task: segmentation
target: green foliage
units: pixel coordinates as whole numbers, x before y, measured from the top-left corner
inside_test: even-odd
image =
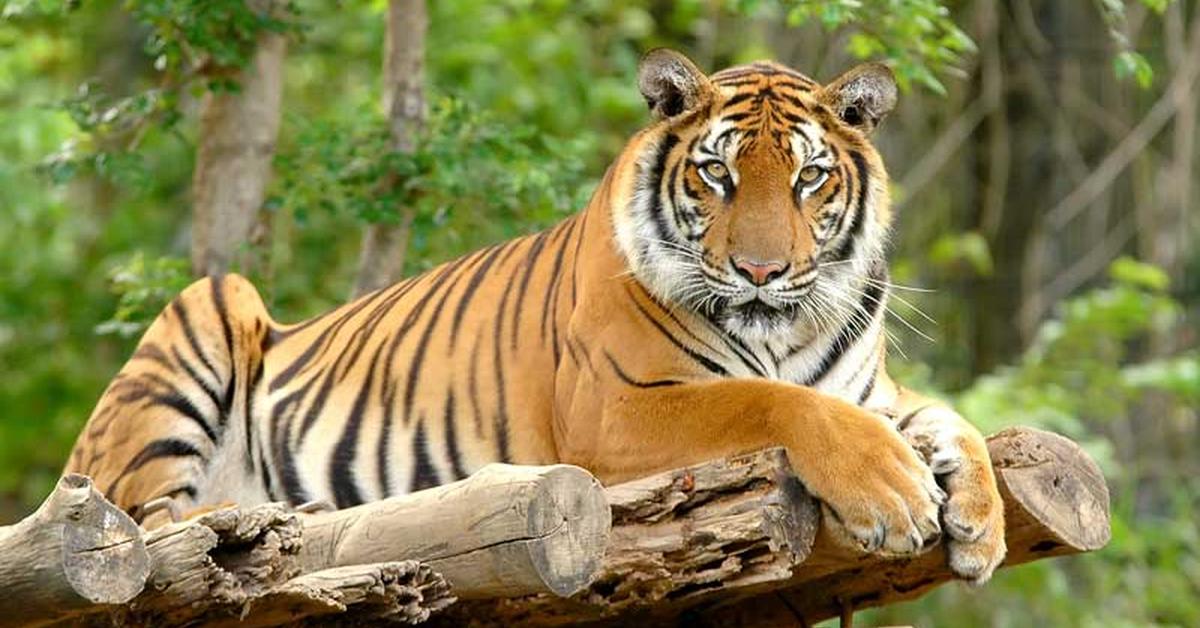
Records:
[[[1160,386],[1148,376],[1156,372],[1177,372],[1157,362],[1140,363],[1136,368],[1140,379],[1131,382],[1125,367],[1136,355],[1133,340],[1151,335],[1169,333],[1180,317],[1179,305],[1166,293],[1166,275],[1154,267],[1125,258],[1115,261],[1110,271],[1113,284],[1062,302],[1056,318],[1043,324],[1032,344],[1017,364],[983,377],[958,397],[958,407],[968,416],[974,417],[989,432],[1005,426],[1031,422],[1078,439],[1097,439],[1088,426],[1124,419],[1144,390]]]
[[[169,77],[199,73],[208,74],[209,89],[237,89],[228,77],[214,76],[216,70],[244,68],[249,61],[259,35],[269,32],[286,34],[302,32],[299,10],[295,2],[228,0],[126,0],[126,9],[140,22],[150,28],[151,32],[146,42],[145,51],[153,60],[155,68]]]
[[[1128,1],[1123,0],[1095,0],[1108,30],[1110,38],[1116,49],[1116,53],[1113,59],[1114,74],[1118,79],[1127,80],[1131,78],[1143,89],[1149,88],[1153,82],[1154,74],[1153,68],[1143,54],[1135,50],[1126,33],[1127,28],[1126,17]],[[1162,15],[1173,0],[1136,0],[1141,4],[1157,14]]]
[[[351,118],[303,123],[294,146],[279,155],[276,167],[281,176],[280,193],[270,201],[271,206],[288,207],[304,218],[315,211],[343,212],[365,222],[397,222],[405,209],[414,213],[412,266],[414,270],[451,254],[549,225],[585,204],[589,190],[585,158],[595,140],[586,132],[566,141],[545,136],[532,126],[507,124],[459,99],[444,97],[435,101],[426,124],[415,139],[414,151],[393,151],[386,122],[381,116],[365,108]]]
[[[129,260],[115,265],[110,274],[112,291],[118,298],[117,307],[112,318],[97,325],[96,334],[114,334],[126,338],[138,337],[171,300],[191,282],[190,264],[187,259],[169,256],[150,259],[141,251],[137,251]]]
[[[975,52],[975,45],[969,36],[955,24],[945,3],[938,0],[836,0],[821,2],[806,0],[777,0],[767,3],[762,0],[734,0],[733,4],[741,11],[752,12],[768,4],[783,8],[789,26],[800,26],[814,21],[829,31],[848,28],[851,32],[846,44],[848,52],[861,59],[886,58],[895,70],[899,85],[907,90],[915,83],[940,94],[945,94],[945,88],[938,76],[955,72],[964,55]]]

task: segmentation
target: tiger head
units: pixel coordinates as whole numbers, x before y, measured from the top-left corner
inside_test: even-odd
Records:
[[[752,341],[794,337],[797,329],[814,333],[846,323],[872,273],[881,267],[891,216],[887,174],[868,136],[896,102],[896,86],[890,69],[878,64],[862,64],[824,86],[780,64],[759,62],[705,76],[689,59],[674,51],[658,49],[645,56],[639,70],[639,87],[656,120],[630,142],[623,162],[631,164],[612,209],[617,242],[635,277],[660,299],[699,311],[733,335]]]

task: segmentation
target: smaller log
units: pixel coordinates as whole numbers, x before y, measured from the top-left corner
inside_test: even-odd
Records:
[[[0,599],[0,626],[31,626],[50,623],[84,608],[125,603],[141,592],[149,571],[149,559],[139,528],[132,518],[106,500],[85,476],[70,474],[60,479],[53,492],[33,514],[14,525],[0,527],[0,581],[4,589]]]
[[[300,559],[305,573],[343,566],[398,560],[420,560],[445,577],[459,598],[476,599],[547,593],[556,596],[570,595],[588,585],[599,567],[612,522],[603,489],[590,473],[570,465],[533,467],[493,464],[456,483],[333,512],[300,515],[305,543]]]

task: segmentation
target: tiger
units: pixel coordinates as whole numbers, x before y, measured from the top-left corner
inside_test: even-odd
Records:
[[[870,136],[897,103],[897,83],[887,65],[864,62],[824,85],[785,65],[762,60],[706,75],[681,52],[656,48],[641,59],[636,80],[651,117],[612,161],[585,208],[545,231],[488,246],[297,324],[276,323],[252,283],[235,274],[202,278],[182,291],[151,323],[130,358],[102,395],[71,453],[65,471],[90,475],[104,495],[148,528],[170,520],[153,505],[165,502],[182,512],[216,504],[323,503],[342,508],[456,481],[491,462],[579,465],[607,484],[773,446],[783,446],[797,478],[822,505],[824,527],[858,551],[898,557],[917,555],[945,537],[948,567],[962,580],[984,583],[1005,557],[1003,506],[983,436],[948,405],[900,386],[888,376],[885,319],[890,285],[886,256],[892,218],[888,175]]]

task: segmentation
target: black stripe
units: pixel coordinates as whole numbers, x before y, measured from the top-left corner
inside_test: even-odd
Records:
[[[185,416],[201,427],[206,436],[215,444],[219,442],[218,433],[208,424],[203,415],[189,399],[178,391],[162,394],[154,394],[150,396],[149,401],[154,404],[166,406]]]
[[[728,372],[722,365],[692,349],[678,339],[649,312],[644,308],[631,288],[627,285],[627,294],[638,310],[643,316],[648,321],[675,346],[707,370],[718,375],[727,376]]]
[[[866,210],[866,202],[869,190],[869,176],[864,156],[856,151],[848,151],[855,166],[857,177],[858,198],[849,231],[835,252],[832,259],[836,261],[848,259],[856,240],[862,233]]]
[[[389,382],[386,375],[390,362],[385,369],[384,380],[380,388],[381,404],[383,408],[383,417],[380,423],[380,434],[377,442],[376,455],[377,473],[380,483],[380,492],[383,497],[388,497],[392,495],[392,489],[389,464],[391,436],[394,429],[394,416],[396,389]]]
[[[433,333],[441,319],[441,313],[454,289],[463,276],[456,272],[453,277],[436,289],[441,291],[441,296],[433,310],[419,339],[410,363],[407,375],[404,397],[404,417],[410,416],[415,398],[416,385],[419,381],[427,351]],[[471,264],[466,265],[468,269],[480,257],[473,256]]]
[[[215,378],[217,382],[221,382],[221,378],[215,367],[202,350],[189,319],[186,310],[180,298],[176,298],[171,304],[171,308],[177,317],[184,332],[186,338],[192,350]]]
[[[736,94],[728,99],[723,103],[723,107],[728,108],[732,107],[744,101],[757,97],[758,93],[754,91],[744,91]]]
[[[175,438],[164,438],[154,440],[145,445],[134,458],[129,461],[109,486],[102,492],[111,499],[116,489],[129,474],[138,470],[153,461],[166,458],[198,457],[203,460],[203,455],[196,447],[185,441]],[[194,497],[194,488],[191,496]]]
[[[497,412],[493,419],[493,427],[496,434],[499,460],[503,462],[508,462],[508,441],[507,426],[508,422],[505,378],[503,369],[501,337],[505,318],[504,314],[515,283],[510,280],[503,293],[499,304],[497,308],[493,330],[493,355],[492,366],[496,380]]]
[[[579,229],[579,234],[573,254],[572,259],[572,276],[573,280],[571,284],[571,306],[573,310],[577,304],[577,293],[579,262],[579,255],[582,244],[586,236],[586,230],[588,215],[586,211],[581,214],[581,223]]]
[[[605,349],[604,354],[616,374],[625,384],[640,388],[653,388],[680,385],[684,382],[673,379],[649,380],[639,380],[627,374],[620,366],[613,356]]]
[[[451,464],[452,481],[464,478],[469,474],[463,470],[461,453],[458,448],[458,440],[456,432],[456,420],[457,422],[455,399],[452,389],[448,389],[445,403],[444,420],[445,439],[447,454]]]
[[[424,416],[417,420],[417,426],[413,441],[414,464],[410,488],[410,492],[413,492],[437,486],[441,483],[433,466],[430,458],[427,438],[424,425]]]
[[[551,271],[550,285],[546,292],[542,310],[541,339],[545,342],[548,317],[553,331],[551,344],[554,355],[554,365],[558,365],[561,350],[558,344],[557,319],[557,311],[551,312],[550,303],[557,304],[557,298],[562,282],[562,264],[567,246],[571,243],[571,239],[575,232],[576,223],[573,218],[568,220],[569,224],[557,251]]]
[[[132,355],[130,360],[144,359],[155,363],[166,370],[173,371],[174,368],[166,354],[155,344],[149,342],[145,342],[138,347]]]
[[[468,282],[455,309],[449,339],[449,350],[453,350],[456,345],[458,333],[467,307],[473,298],[484,277],[495,261],[502,249],[499,245],[492,246],[480,265],[475,271]]]
[[[536,261],[545,245],[549,232],[543,231],[534,236],[533,242],[525,259],[524,272],[520,285],[516,302],[512,312],[512,325],[511,346],[512,350],[517,350],[520,327],[519,320],[525,309],[522,305],[524,300]]]
[[[299,504],[309,501],[307,493],[302,484],[294,458],[294,453],[291,446],[292,434],[296,412],[313,382],[309,382],[281,399],[273,408],[272,433],[274,456],[286,499],[290,504]]]
[[[120,476],[136,471],[152,461],[163,458],[176,457],[203,457],[202,453],[192,444],[177,438],[163,438],[154,440],[142,448],[136,456],[127,463]]]
[[[869,379],[866,385],[860,394],[857,403],[860,406],[864,404],[870,396],[874,388],[878,371],[877,367],[871,374]]]
[[[229,321],[229,317],[223,292],[224,274],[210,280],[213,301],[221,327],[226,346],[229,363],[229,376],[226,382],[224,395],[222,401],[221,412],[217,419],[220,426],[224,427],[231,409],[234,392],[236,387],[237,369],[234,360],[235,355],[233,333]]]
[[[177,347],[171,347],[171,354],[177,362],[187,374],[201,389],[213,404],[213,408],[218,414],[222,412],[222,404],[218,398],[217,393],[210,385],[201,378],[199,373],[190,365],[179,351]],[[163,379],[163,383],[174,389],[173,385],[167,384]]]
[[[821,380],[832,368],[841,357],[861,336],[875,316],[881,306],[883,294],[881,285],[875,282],[869,282],[861,297],[859,307],[855,311],[822,357],[817,369],[807,378],[804,384],[810,386]]]
[[[372,309],[361,323],[355,326],[347,340],[339,344],[343,348],[334,362],[345,365],[340,371],[338,378],[339,383],[345,379],[368,344],[373,333],[401,299],[415,286],[416,281],[406,281],[398,285],[397,289]]]
[[[663,205],[663,197],[662,184],[667,162],[671,151],[679,143],[679,137],[674,134],[667,134],[659,145],[652,170],[649,173],[649,179],[646,186],[651,193],[651,216],[658,239],[669,242],[677,242],[676,238],[669,228]]]
[[[340,330],[348,320],[380,296],[386,291],[380,290],[362,298],[358,302],[348,306],[346,310],[331,324],[319,333],[317,337],[309,345],[303,353],[270,381],[269,391],[273,393],[279,388],[290,381],[305,366],[313,359],[319,348],[323,352],[332,336]],[[280,336],[289,335],[299,330],[293,329],[286,332],[275,331],[271,332]],[[324,319],[324,315],[305,325]],[[273,341],[277,342],[281,337],[274,337]]]
[[[357,455],[358,441],[367,402],[373,387],[376,369],[384,346],[381,342],[377,348],[367,368],[367,375],[347,417],[342,433],[332,453],[329,468],[329,479],[337,508],[343,508],[360,504],[364,502],[351,468]]]

